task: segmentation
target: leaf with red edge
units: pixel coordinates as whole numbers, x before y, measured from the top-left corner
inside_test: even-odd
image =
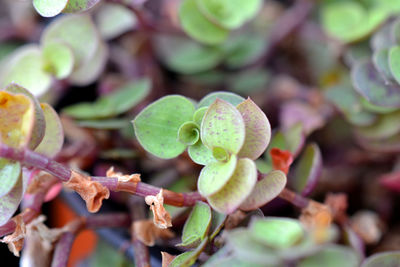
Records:
[[[271,134],[271,129],[270,124],[266,116],[262,110],[249,98],[237,106],[238,111],[240,112],[243,118],[245,126],[245,140],[243,145],[241,149],[238,154],[239,157],[243,157],[249,158],[254,160],[258,158],[265,150],[270,142]]]
[[[264,205],[272,200],[279,195],[281,191],[285,188],[286,182],[287,181],[286,176],[281,170],[275,170],[263,175],[263,178],[257,182],[251,193],[245,201],[241,204],[240,209],[247,211],[256,209]]]
[[[386,174],[385,174],[379,177],[379,181],[381,185],[388,189],[393,191],[400,192],[400,171],[396,171],[398,172],[394,172]]]
[[[287,150],[281,150],[278,148],[273,148],[270,150],[270,154],[272,161],[272,162],[274,169],[283,171],[286,175],[289,171],[289,168],[293,161],[293,156],[291,152]]]

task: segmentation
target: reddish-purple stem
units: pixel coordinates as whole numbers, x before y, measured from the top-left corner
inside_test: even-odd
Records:
[[[75,237],[75,233],[70,232],[66,232],[61,236],[60,240],[56,244],[52,262],[51,267],[63,267],[67,266],[69,256]]]

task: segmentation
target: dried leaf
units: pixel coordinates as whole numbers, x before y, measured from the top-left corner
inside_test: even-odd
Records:
[[[112,166],[107,170],[106,175],[108,177],[114,177],[118,178],[118,182],[133,182],[137,183],[141,181],[140,176],[140,174],[125,175],[120,172],[116,172],[114,171],[114,167]]]
[[[363,210],[365,211],[360,211],[353,215],[351,219],[350,224],[351,228],[359,235],[366,244],[375,244],[380,241],[383,234],[384,226],[382,221],[377,214],[371,211],[367,211]]]
[[[17,257],[19,257],[19,252],[22,250],[26,233],[26,227],[23,221],[22,215],[18,215],[12,219],[16,224],[16,227],[13,233],[4,237],[4,238],[0,240],[3,243],[7,243],[9,250]]]
[[[346,212],[346,211],[348,207],[348,199],[346,194],[342,193],[328,193],[325,199],[325,204],[328,205],[332,213],[333,218],[338,221],[340,222],[344,222],[347,217]]]
[[[270,154],[272,161],[272,162],[274,169],[283,171],[286,175],[288,174],[290,165],[292,164],[293,160],[293,156],[291,152],[287,150],[282,150],[278,148],[273,148],[270,150]]]
[[[153,213],[153,221],[156,226],[162,229],[165,229],[172,226],[170,214],[166,211],[163,205],[164,200],[163,195],[163,189],[161,189],[159,193],[155,196],[146,196],[145,199],[146,204],[149,205]]]
[[[72,170],[70,179],[64,183],[65,187],[71,189],[75,191],[85,200],[88,211],[93,213],[97,212],[100,208],[102,204],[103,199],[108,199],[110,194],[109,190],[104,186],[98,182],[91,181],[90,177],[84,175]]]
[[[328,206],[311,200],[307,206],[307,207],[302,210],[302,213],[299,219],[305,226],[312,231],[315,242],[319,243],[327,239],[327,235],[329,234],[327,230],[330,226],[332,221],[332,214]]]
[[[154,245],[156,240],[159,239],[168,239],[174,237],[175,235],[171,230],[167,229],[162,229],[158,227],[150,220],[139,220],[132,223],[132,231],[134,235],[134,238],[136,238],[141,241],[141,242],[147,246],[152,246]]]
[[[162,258],[162,267],[168,267],[172,261],[173,261],[176,256],[170,254],[166,252],[161,252]]]

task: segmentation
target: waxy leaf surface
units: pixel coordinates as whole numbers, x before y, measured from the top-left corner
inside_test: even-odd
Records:
[[[197,246],[206,236],[208,232],[210,225],[212,216],[211,211],[209,205],[203,202],[197,202],[185,223],[182,234],[182,242],[180,246],[190,247]]]

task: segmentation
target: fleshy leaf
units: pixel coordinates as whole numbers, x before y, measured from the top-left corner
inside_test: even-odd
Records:
[[[198,109],[197,109],[194,114],[193,117],[193,121],[199,125],[201,125],[202,120],[208,108],[209,107],[202,107]]]
[[[240,205],[250,194],[256,182],[257,178],[257,170],[255,164],[252,160],[245,158],[238,160],[235,171],[225,186],[220,190],[216,193],[208,197],[207,199],[210,205],[217,211],[225,214],[229,214],[235,211]]]
[[[228,36],[228,31],[215,24],[210,21],[201,13],[195,0],[184,0],[181,4],[179,11],[179,17],[184,31],[193,38],[201,42],[208,44],[217,44],[223,42]]]
[[[239,35],[234,35],[229,38],[228,41],[223,44],[223,48],[226,55],[224,59],[224,64],[231,68],[237,68],[248,64],[253,62],[260,57],[265,50],[267,42],[264,37],[253,33],[246,33],[244,32]],[[256,74],[261,74],[262,75],[266,73],[264,70],[262,71],[258,69],[253,69],[243,72],[243,73],[247,74],[246,77],[240,73],[240,79],[235,79],[241,83],[236,90],[244,87],[244,83],[240,81],[247,77],[251,76],[256,77],[255,73]],[[257,83],[259,84],[262,79],[258,79]]]
[[[0,141],[5,144],[15,147],[22,147],[26,146],[29,142],[32,133],[34,122],[34,107],[32,101],[27,97],[21,94],[14,95],[4,91],[0,91]]]
[[[122,129],[125,127],[130,126],[130,121],[129,121],[125,119],[106,119],[102,120],[82,120],[77,122],[77,125],[81,127],[87,128],[98,129],[104,129],[111,130],[118,129]]]
[[[240,157],[246,157],[255,160],[264,152],[268,145],[271,137],[271,129],[270,124],[266,116],[262,110],[249,98],[237,106],[238,111],[240,112],[243,118],[245,125],[245,140],[243,145],[238,155]]]
[[[369,257],[363,262],[361,266],[364,267],[384,267],[399,266],[400,264],[400,252],[396,251],[390,251],[392,252],[387,252],[377,253]]]
[[[4,158],[0,158],[0,182],[1,180],[0,187],[0,197],[2,197],[10,192],[10,190],[14,187],[18,180],[21,174],[21,166],[19,162],[12,161]]]
[[[171,95],[160,99],[148,106],[137,115],[133,122],[136,136],[141,145],[149,152],[161,158],[173,158],[179,155],[185,150],[186,146],[177,140],[177,134],[180,126],[187,121],[191,121],[195,110],[192,102],[184,97],[177,95]]]
[[[120,88],[111,93],[100,98],[94,103],[80,103],[66,108],[62,111],[75,118],[80,119],[92,119],[105,118],[114,116],[118,115],[127,111],[131,108],[136,105],[148,95],[151,85],[148,79],[143,79],[138,81],[134,81],[126,84]]]
[[[200,139],[196,144],[189,146],[188,151],[188,153],[191,159],[196,163],[202,165],[206,165],[210,163],[215,161],[214,156],[213,158],[212,150],[208,149],[201,141]]]
[[[378,106],[389,107],[400,107],[400,86],[396,83],[392,81],[386,81],[382,78],[380,74],[375,68],[373,64],[369,61],[360,61],[352,70],[352,78],[355,89],[359,93],[370,102]]]
[[[199,141],[200,135],[199,131],[200,131],[199,127],[196,123],[192,122],[187,122],[183,124],[179,127],[178,134],[178,140],[182,143],[188,145],[193,145],[197,143]]]
[[[65,9],[63,11],[64,13],[68,13],[81,12],[87,10],[91,8],[99,2],[101,0],[69,0],[67,5]]]
[[[37,147],[42,140],[45,134],[45,128],[46,126],[44,114],[42,109],[37,99],[26,89],[16,84],[12,83],[5,88],[4,91],[9,92],[13,94],[22,94],[28,97],[32,102],[34,106],[35,114],[35,120],[33,128],[31,137],[29,143],[29,148],[33,150]]]
[[[34,151],[44,155],[50,157],[54,157],[61,149],[63,145],[64,141],[64,136],[63,127],[56,111],[49,105],[45,103],[42,103],[41,106],[43,110],[45,118],[46,124],[45,135],[42,141],[39,145]]]
[[[156,48],[163,62],[172,70],[184,74],[193,74],[209,70],[213,68],[219,64],[223,55],[220,48],[212,46],[206,46],[187,38],[181,37],[161,35],[157,37]]]
[[[211,215],[212,217],[211,210],[209,205],[203,202],[197,202],[185,223],[182,234],[182,243],[178,246],[193,247],[198,245],[206,236],[208,232],[211,221]]]
[[[246,100],[242,97],[234,93],[228,92],[220,91],[218,92],[214,92],[210,94],[209,94],[200,100],[197,107],[199,109],[202,107],[207,107],[211,105],[217,98],[224,100],[230,103],[235,106],[239,105],[242,102]]]
[[[388,61],[391,73],[397,82],[400,83],[400,46],[393,46],[389,51],[388,57]]]
[[[245,136],[245,125],[242,117],[239,111],[231,104],[223,100],[217,98],[209,107],[209,108],[204,116],[201,127],[201,139],[204,145],[213,151],[217,147],[223,149],[231,154],[237,154],[240,150],[244,142]]]
[[[382,50],[375,51],[372,58],[373,63],[376,69],[387,79],[391,79],[393,78],[391,70],[389,63],[389,49],[380,49]]]
[[[98,49],[99,39],[94,25],[89,15],[66,15],[58,18],[48,26],[42,34],[41,42],[44,46],[47,43],[56,41],[64,43],[70,47],[74,55],[75,63],[75,67],[79,67],[83,64],[91,60]]]
[[[41,96],[51,87],[51,76],[46,72],[43,69],[44,64],[41,51],[39,47],[35,45],[25,45],[16,50],[7,58],[2,61],[8,63],[1,66],[0,77],[0,85],[4,87],[11,83],[16,83],[26,88],[35,96]]]
[[[370,126],[362,127],[356,127],[356,133],[362,136],[367,139],[384,139],[392,136],[400,132],[400,111],[396,111],[391,113],[385,114],[380,116],[376,122]]]
[[[298,154],[301,150],[303,146],[305,141],[305,137],[303,131],[303,125],[300,123],[296,123],[289,128],[284,130],[284,134],[287,147],[288,150],[291,151],[294,156],[297,156]]]
[[[210,240],[214,239],[214,238],[222,229],[227,218],[227,215],[223,214],[216,211],[212,210],[212,218],[211,222],[210,231],[211,234],[209,234]]]
[[[234,29],[239,27],[248,20],[252,18],[260,9],[263,1],[257,0],[248,0],[244,1],[240,0],[196,0],[197,5],[202,14],[209,19],[209,20],[218,24],[224,28],[230,29]]]
[[[42,49],[43,57],[44,61],[45,61],[44,65],[44,69],[55,76],[58,79],[63,79],[67,77],[72,72],[74,64],[74,57],[72,52],[70,48],[65,45],[61,43],[55,42],[47,42]]]
[[[285,187],[287,179],[285,174],[281,171],[275,170],[268,173],[269,174],[264,174],[262,179],[257,182],[251,193],[243,203],[241,204],[240,209],[247,211],[253,210],[262,206],[269,202],[278,196]]]
[[[68,0],[33,0],[33,5],[36,10],[41,16],[46,17],[52,17],[58,15],[66,6],[68,2]]]
[[[342,246],[334,245],[330,245],[325,247],[320,251],[311,256],[307,257],[298,264],[299,267],[318,267],[322,266],[327,267],[335,267],[339,266],[346,267],[352,267],[359,266],[359,261],[358,256],[353,249]],[[382,265],[379,266],[383,267]]]
[[[226,236],[227,242],[232,248],[235,255],[241,260],[249,261],[249,262],[257,264],[261,264],[264,266],[269,266],[266,264],[270,264],[272,266],[279,266],[280,258],[275,251],[258,242],[255,242],[248,230],[243,228],[237,228],[229,232]]]
[[[277,218],[267,217],[269,218],[258,219],[253,221],[250,226],[250,231],[251,237],[255,240],[272,248],[281,249],[289,248],[299,242],[303,237],[305,233],[303,228],[298,220],[291,219],[287,218]]]
[[[307,145],[296,166],[294,172],[294,177],[290,178],[290,183],[295,190],[305,196],[311,193],[315,186],[321,174],[322,168],[322,158],[321,153],[316,143]]]
[[[193,266],[197,259],[201,253],[205,248],[208,242],[208,238],[207,236],[195,250],[185,252],[175,257],[168,267],[188,267]]]
[[[26,176],[21,174],[17,180],[17,181],[13,188],[8,193],[0,198],[0,225],[2,225],[6,223],[14,214],[16,210],[17,210],[20,203],[24,194],[28,181],[28,177],[23,177]]]
[[[105,3],[100,7],[96,17],[96,21],[98,25],[99,30],[102,36],[106,39],[111,39],[116,37],[131,29],[133,29],[136,23],[136,18],[130,10],[123,6],[119,4],[109,3]]]
[[[106,44],[100,41],[92,58],[87,61],[77,69],[71,73],[69,77],[69,81],[75,85],[84,86],[93,83],[99,76],[103,71],[107,61],[109,52],[108,53],[108,48]]]
[[[237,165],[237,158],[235,155],[231,155],[230,159],[226,162],[216,161],[210,163],[203,168],[200,173],[198,180],[198,190],[200,194],[206,197],[216,193],[224,187],[228,182],[234,173],[235,169]]]

